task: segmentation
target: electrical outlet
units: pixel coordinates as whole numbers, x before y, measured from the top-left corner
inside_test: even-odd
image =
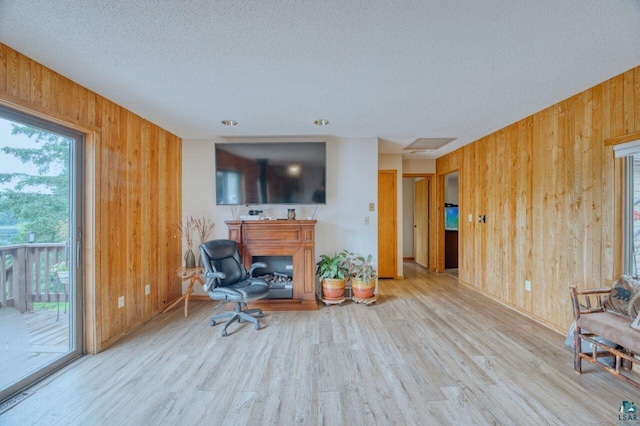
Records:
[[[364,220],[364,224],[367,225],[369,225],[370,221],[369,223],[369,218],[367,215]]]
[[[531,282],[529,280],[525,280],[525,291],[526,291],[530,292],[531,290]]]
[[[469,222],[473,222],[473,215],[471,214],[468,215],[468,220]]]
[[[125,299],[124,296],[120,296],[118,299],[118,307],[120,308],[124,307],[125,303]]]
[[[293,265],[285,265],[285,270],[293,270]]]
[[[150,284],[146,284],[148,285],[145,285],[145,295],[149,295],[150,293]]]
[[[375,211],[375,203],[369,203],[369,211]]]

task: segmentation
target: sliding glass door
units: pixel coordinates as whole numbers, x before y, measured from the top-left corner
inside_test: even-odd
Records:
[[[82,260],[81,256],[82,232],[82,166],[83,134],[6,108],[0,107],[0,367],[0,401],[4,400],[78,356],[82,355]]]

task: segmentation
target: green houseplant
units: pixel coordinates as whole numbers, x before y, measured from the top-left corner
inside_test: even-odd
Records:
[[[352,290],[355,297],[362,299],[369,299],[374,296],[377,272],[373,264],[373,258],[371,254],[366,257],[356,255],[350,252],[345,252],[345,257],[348,262],[351,279]]]
[[[343,252],[335,254],[331,257],[327,255],[321,255],[320,260],[316,265],[316,276],[322,281],[322,287],[323,297],[328,300],[336,300],[343,299],[346,280],[349,276],[349,265],[348,260]]]
[[[50,268],[51,272],[55,275],[57,275],[61,282],[66,283],[68,283],[69,277],[69,266],[67,262],[66,261],[62,261],[55,264]]]

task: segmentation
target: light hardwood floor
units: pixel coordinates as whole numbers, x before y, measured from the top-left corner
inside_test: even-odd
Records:
[[[33,388],[35,393],[0,417],[0,424],[92,425],[96,424],[125,425],[197,424],[226,425],[271,424],[383,425],[396,424],[617,424],[618,408],[623,400],[640,402],[638,391],[585,362],[583,376],[573,372],[571,352],[563,346],[564,337],[458,284],[451,276],[430,273],[407,262],[404,281],[380,280],[380,302],[370,307],[350,303],[306,312],[267,312],[258,332],[248,323],[232,326],[229,337],[220,337],[220,326],[208,326],[213,303],[199,301],[191,303],[188,319],[180,308],[158,316],[112,347],[95,356],[87,356]]]

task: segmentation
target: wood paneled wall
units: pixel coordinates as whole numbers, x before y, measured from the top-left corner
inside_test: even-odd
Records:
[[[622,273],[622,208],[623,160],[614,160],[612,147],[605,145],[604,140],[640,131],[640,67],[637,67],[483,138],[437,160],[437,176],[455,169],[460,171],[460,258],[459,277],[461,282],[527,314],[550,327],[565,333],[572,321],[568,289],[570,285],[592,288],[609,285]],[[531,292],[525,291],[524,280],[531,280]],[[487,216],[486,224],[478,223],[478,214]],[[473,222],[468,221],[468,214],[473,214]],[[442,246],[438,250],[442,258]]]
[[[174,271],[181,263],[181,240],[170,225],[181,221],[181,167],[182,143],[181,139],[106,99],[86,89],[4,45],[0,44],[0,103],[81,131],[86,134],[85,177],[86,188],[85,219],[85,293],[86,347],[88,352],[98,352],[155,315],[166,305],[181,294],[181,283]],[[118,308],[118,296],[125,296],[125,308]],[[145,297],[144,288],[147,283],[151,285],[151,294]]]

